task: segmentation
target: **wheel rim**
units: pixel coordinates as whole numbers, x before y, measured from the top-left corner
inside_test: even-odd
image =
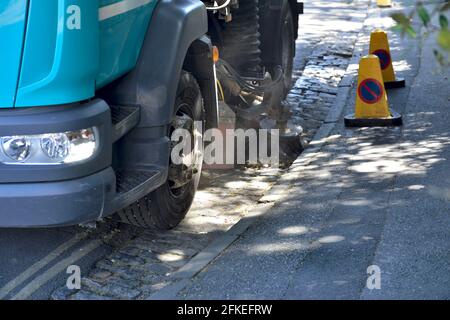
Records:
[[[190,141],[191,143],[188,149],[192,150],[185,155],[184,148],[181,154],[182,163],[173,163],[172,154],[173,148],[181,142],[179,141],[171,141],[171,153],[168,178],[168,186],[171,195],[176,198],[181,197],[188,188],[195,176],[200,171],[201,161],[201,142],[201,133],[196,127],[192,109],[187,103],[183,103],[178,108],[178,110],[171,124],[169,132],[171,138],[174,132],[179,129],[185,130],[191,137]],[[183,145],[188,143],[186,141],[182,141]]]

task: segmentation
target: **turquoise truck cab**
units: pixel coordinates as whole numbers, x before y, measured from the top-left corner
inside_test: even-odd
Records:
[[[97,90],[128,72],[136,65],[152,13],[158,0],[125,1],[109,0],[94,1],[90,0],[73,1],[69,0],[47,1],[37,0],[5,0],[0,5],[0,37],[3,47],[0,53],[0,60],[5,63],[0,78],[0,108],[44,106],[72,103],[92,98]]]
[[[202,88],[210,93],[204,96],[206,108],[216,108],[215,82],[210,42],[204,36],[207,32],[206,8],[200,0],[5,0],[0,2],[0,183],[0,227],[41,227],[77,224],[96,220],[128,207],[163,185],[168,180],[170,143],[168,132],[173,116],[176,95],[182,69],[188,60],[205,65],[205,72],[197,78]],[[188,57],[188,51],[196,51]]]

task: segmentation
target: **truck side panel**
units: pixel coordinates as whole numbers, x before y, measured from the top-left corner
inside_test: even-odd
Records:
[[[25,30],[27,6],[27,0],[8,0],[0,2],[0,88],[0,108],[9,108],[13,107],[15,98],[20,68],[20,62],[22,54],[23,39]]]
[[[99,52],[100,56],[99,65],[99,69],[96,81],[96,87],[100,88],[128,72],[136,65],[153,11],[157,3],[157,0],[140,0],[128,1],[108,0],[100,0],[100,8],[99,17],[100,25]],[[133,9],[136,6],[140,7]]]
[[[132,69],[136,64],[153,10],[158,0],[64,0],[50,1],[30,0],[30,5],[24,51],[23,64],[15,107],[41,106],[72,103],[94,97],[96,89],[108,84]]]
[[[98,68],[98,2],[90,0],[66,0],[50,1],[30,0],[29,16],[24,51],[24,59],[15,107],[39,106],[61,104],[84,100],[93,97],[95,93],[95,79]],[[48,54],[49,47],[53,48],[54,54]],[[55,12],[57,17],[56,22],[54,18]],[[49,18],[50,22],[46,22]]]

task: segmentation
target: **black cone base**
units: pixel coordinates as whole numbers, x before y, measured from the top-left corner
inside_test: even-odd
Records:
[[[394,81],[384,83],[385,89],[403,88],[404,88],[406,84],[405,83],[405,79],[401,78],[399,78]]]
[[[403,123],[401,115],[395,111],[391,109],[391,118],[368,118],[370,119],[362,118],[355,118],[355,114],[347,115],[344,119],[346,127],[378,127],[397,126],[401,126]]]

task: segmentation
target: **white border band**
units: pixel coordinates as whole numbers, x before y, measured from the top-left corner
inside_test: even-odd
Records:
[[[99,9],[99,21],[103,21],[111,18],[125,13],[135,9],[149,4],[155,0],[124,0],[119,2],[109,5],[103,7]]]

